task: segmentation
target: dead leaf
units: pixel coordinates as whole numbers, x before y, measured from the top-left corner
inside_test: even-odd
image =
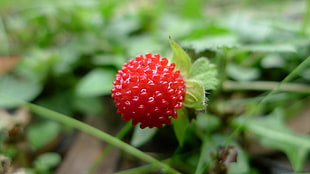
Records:
[[[207,173],[210,174],[227,174],[228,172],[228,166],[232,163],[237,162],[238,150],[233,146],[229,146],[225,147],[221,145],[213,155],[215,159],[215,161],[213,165],[209,170]]]
[[[28,109],[23,107],[17,109],[13,112],[8,112],[8,111],[4,109],[0,109],[0,119],[1,121],[0,128],[5,128],[3,129],[9,130],[13,128],[13,127],[17,125],[25,127],[26,126],[30,123],[32,117]]]
[[[0,119],[1,121],[0,126],[0,130],[4,130],[5,134],[5,142],[8,143],[15,143],[22,142],[25,132],[24,133],[25,128],[30,122],[32,117],[28,109],[26,108],[18,108],[18,109],[11,112],[8,111],[3,109],[0,109]]]
[[[16,56],[0,56],[0,76],[10,71],[18,64],[21,59],[20,57]]]

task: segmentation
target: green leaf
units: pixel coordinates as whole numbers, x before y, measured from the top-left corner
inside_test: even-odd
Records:
[[[42,106],[53,110],[61,113],[69,115],[73,114],[73,110],[72,103],[76,100],[74,95],[73,94],[71,89],[66,90],[62,90],[62,91],[49,96],[45,96],[44,98],[38,98],[40,99],[36,100],[36,103],[41,105]],[[64,107],[65,106],[67,107]]]
[[[45,122],[40,122],[35,124],[31,124],[28,128],[26,132],[28,140],[32,146],[36,149],[40,148],[48,143],[57,136],[60,131],[61,128],[59,124],[55,122],[51,121],[43,121]]]
[[[164,26],[157,32],[160,33],[158,37],[164,37],[161,39],[165,40],[167,35],[169,36],[172,32],[174,38],[182,38],[190,33],[195,32],[192,30],[196,29],[195,24],[196,26],[198,22],[190,19],[187,19],[183,17],[176,14],[168,13],[163,13],[163,14],[159,16],[159,25],[160,25]]]
[[[183,108],[177,110],[178,116],[178,118],[176,119],[172,119],[173,129],[174,127],[174,132],[181,147],[183,144],[186,133],[187,128],[189,124],[188,114],[187,113],[186,108],[183,107]]]
[[[88,115],[100,115],[102,114],[105,107],[102,106],[102,101],[100,97],[85,97],[83,98],[77,98],[74,100],[74,104],[73,104],[75,109],[80,112],[84,113]],[[92,107],[89,107],[90,106]]]
[[[195,50],[196,53],[199,53],[205,50],[212,50],[217,51],[220,49],[225,48],[229,48],[238,47],[239,45],[239,43],[237,41],[237,37],[234,35],[228,35],[227,34],[223,35],[207,36],[197,39],[191,40],[187,40],[183,42],[182,43],[183,46],[187,48],[191,48]]]
[[[182,4],[182,5],[180,9],[182,13],[185,17],[189,17],[195,19],[196,19],[202,16],[202,8],[200,7],[204,6],[205,1],[203,0],[194,0],[196,1],[190,0],[181,1],[185,4]],[[185,7],[187,8],[184,8]]]
[[[53,67],[53,72],[57,75],[62,75],[70,72],[73,71],[74,68],[76,68],[76,64],[79,60],[79,55],[81,51],[81,48],[77,46],[82,43],[77,41],[73,42],[73,41],[71,42],[60,48],[59,47],[59,52],[57,57],[57,61],[55,61],[55,65]],[[83,47],[85,50],[85,45],[91,45],[83,43]]]
[[[112,65],[118,68],[118,69],[122,69],[121,68],[126,61],[123,55],[117,54],[99,54],[95,56],[94,56],[92,60],[92,62],[96,65],[100,66],[104,65],[102,66]]]
[[[0,94],[4,94],[13,98],[14,98],[25,101],[30,101],[32,100],[39,95],[42,90],[42,85],[36,80],[30,77],[27,77],[21,74],[20,76],[18,75],[15,76],[11,75],[5,75],[0,77]],[[11,100],[7,100],[4,98],[0,98],[0,107],[12,107],[17,106],[21,103]]]
[[[250,81],[258,79],[260,77],[260,73],[259,69],[251,67],[243,67],[233,63],[231,63],[227,65],[227,74],[233,79],[239,81]]]
[[[142,129],[138,126],[135,126],[133,136],[131,140],[131,141],[130,145],[131,144],[136,147],[139,147],[149,141],[156,133],[158,129],[154,128],[150,128],[146,127],[147,128]]]
[[[155,40],[154,39],[151,35],[145,34],[144,35],[140,35],[132,37],[124,42],[126,42],[126,44],[124,45],[128,53],[128,55],[132,55],[137,56],[135,55],[141,54],[141,52],[162,53],[162,43]],[[115,37],[117,37],[116,35]]]
[[[198,81],[203,84],[203,85],[206,90],[211,89],[215,89],[218,83],[217,74],[217,70],[215,65],[210,63],[207,58],[198,58],[193,64],[189,79]]]
[[[293,45],[289,44],[278,44],[272,43],[270,44],[256,44],[240,46],[239,49],[245,51],[262,52],[296,52],[296,48]]]
[[[277,109],[270,115],[266,117],[259,118],[253,119],[246,121],[241,119],[236,122],[245,127],[249,131],[255,134],[263,145],[281,150],[287,155],[295,171],[299,171],[302,170],[305,161],[310,151],[310,135],[301,135],[294,132],[289,129],[284,123],[282,118],[284,114],[282,110]]]
[[[139,17],[137,13],[132,13],[128,15],[123,15],[118,17],[112,18],[112,19],[109,25],[107,25],[106,29],[102,31],[109,33],[109,37],[119,37],[116,39],[123,38],[124,38],[131,33],[139,29],[140,25]]]
[[[203,109],[205,106],[205,90],[202,84],[197,81],[193,80],[186,80],[186,93],[184,101],[184,105],[187,107],[195,109]]]
[[[32,78],[36,78],[37,80],[44,81],[55,66],[55,63],[57,63],[59,57],[59,53],[56,51],[47,50],[36,48],[29,52],[28,56],[23,59],[20,63],[16,70],[20,73],[27,76]]]
[[[41,172],[46,172],[55,167],[61,162],[61,157],[58,153],[54,153],[50,152],[51,153],[45,153],[41,155],[34,161],[34,165],[35,169]]]
[[[305,69],[300,73],[303,78],[309,81],[310,81],[310,68],[306,68],[308,69]]]
[[[277,53],[272,53],[268,54],[264,57],[262,58],[261,63],[262,67],[267,68],[279,68],[283,67],[283,66],[285,63],[285,61],[281,55]]]
[[[76,90],[77,95],[81,97],[92,97],[97,96],[110,94],[110,91],[112,87],[112,82],[115,78],[115,72],[112,70],[105,69],[101,69],[97,68],[99,69],[95,69],[90,72],[85,76],[84,76],[78,84]]]
[[[221,123],[221,122],[218,116],[212,115],[208,113],[199,113],[196,118],[195,123],[196,124],[199,131],[203,131],[203,134],[207,133],[205,132],[210,132],[215,130],[220,127]]]
[[[204,136],[202,140],[203,140],[202,146],[201,146],[199,159],[195,172],[195,174],[199,174],[204,173],[205,170],[211,166],[212,160],[211,154],[215,152],[217,148],[218,147],[224,143],[221,142],[224,142],[223,138],[217,135],[213,135],[212,137],[208,134]],[[218,140],[219,138],[220,140],[220,141]]]
[[[173,51],[173,55],[172,62],[176,64],[176,70],[180,70],[182,76],[186,77],[184,78],[188,77],[189,74],[191,70],[191,60],[190,58],[184,50],[170,37],[169,37],[171,48],[172,46]]]

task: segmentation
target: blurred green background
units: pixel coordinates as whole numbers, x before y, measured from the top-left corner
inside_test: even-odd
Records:
[[[226,141],[235,145],[240,151],[238,158],[244,156],[239,166],[226,172],[233,173],[259,173],[265,169],[256,163],[255,153],[248,149],[252,141],[252,134],[257,135],[260,144],[271,147],[285,153],[296,171],[310,171],[309,167],[304,169],[310,149],[309,129],[309,98],[310,64],[305,64],[294,73],[292,71],[310,56],[310,0],[293,1],[289,0],[260,1],[248,0],[126,0],[111,1],[88,0],[84,1],[66,0],[42,1],[36,0],[0,0],[0,93],[19,99],[34,103],[81,120],[88,116],[93,116],[104,121],[108,116],[118,117],[109,96],[115,74],[128,59],[147,52],[158,53],[165,57],[171,58],[172,54],[168,38],[170,36],[183,47],[194,60],[200,57],[206,57],[217,66],[219,83],[216,90],[206,92],[209,98],[207,112],[193,114],[195,118],[188,127],[188,138],[184,139],[186,146],[177,146],[177,151],[171,154],[172,164],[184,173],[193,173],[198,170],[211,173],[216,164],[204,149],[208,145],[214,149]],[[55,143],[50,153],[38,151],[45,145],[51,143],[52,139],[60,134],[66,134],[72,131],[62,127],[58,123],[36,117],[21,125],[23,139],[11,141],[7,132],[14,128],[7,126],[19,105],[14,101],[0,98],[1,114],[0,133],[0,153],[10,158],[16,166],[28,168],[32,173],[53,173],[61,161],[60,156],[65,158],[65,152],[58,152]],[[258,103],[290,73],[292,78],[261,104]],[[31,158],[16,146],[21,142],[27,143],[31,148]],[[154,132],[149,132],[134,141],[142,142],[139,146],[148,141],[149,134],[154,136]],[[258,116],[260,120],[251,118],[245,125],[242,121],[245,115]],[[273,140],[266,136],[271,131],[280,132]],[[229,139],[228,137],[234,130],[242,128],[241,132]],[[287,171],[292,172],[292,167],[285,163]],[[272,173],[271,166],[267,164],[268,172]],[[40,168],[42,160],[47,167]],[[264,154],[258,153],[260,158],[265,158]],[[295,126],[288,128],[286,123],[291,126],[293,121]],[[117,124],[123,124],[123,121],[117,120]],[[294,144],[296,134],[299,139]]]

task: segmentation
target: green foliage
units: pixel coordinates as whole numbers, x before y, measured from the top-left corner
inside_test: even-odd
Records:
[[[77,95],[83,97],[90,97],[104,95],[110,94],[110,91],[113,85],[112,84],[113,79],[114,81],[115,76],[115,72],[111,70],[105,69],[95,69],[93,70],[83,77],[77,85],[76,90]]]
[[[218,84],[217,73],[217,69],[215,65],[210,63],[207,58],[199,58],[194,62],[192,66],[192,70],[190,74],[190,79],[200,81],[198,82],[202,83],[205,89],[206,90],[210,90],[215,89]]]
[[[187,114],[186,108],[182,108],[177,110],[178,116],[178,118],[177,119],[173,119],[172,122],[175,134],[178,141],[181,147],[184,143],[185,135],[186,135],[186,131],[188,127],[189,123],[188,112]]]
[[[89,97],[85,98],[81,97],[78,97],[75,99],[74,106],[78,112],[79,110],[80,112],[92,115],[101,115],[106,108],[103,108],[102,105],[100,98],[96,97]],[[93,107],[88,107],[91,106]]]
[[[238,161],[229,165],[227,173],[249,173],[257,168],[249,163],[252,157],[243,146],[238,144],[237,140],[244,141],[241,130],[254,135],[264,145],[285,153],[296,171],[300,171],[309,153],[309,136],[299,134],[290,130],[284,123],[287,117],[294,119],[303,107],[307,107],[308,92],[299,92],[308,90],[310,77],[309,58],[310,31],[309,22],[309,1],[230,1],[181,0],[177,1],[156,0],[151,3],[131,1],[82,1],[68,0],[42,1],[34,0],[30,1],[22,0],[18,2],[3,0],[0,4],[0,67],[3,55],[15,55],[21,58],[19,64],[2,73],[0,77],[0,109],[18,107],[23,101],[32,102],[62,113],[82,117],[86,115],[107,116],[115,117],[108,98],[115,74],[128,59],[147,52],[158,53],[174,62],[185,78],[187,86],[184,105],[192,109],[178,109],[179,119],[172,119],[172,126],[164,127],[169,131],[174,131],[175,137],[179,144],[175,151],[165,154],[170,159],[160,162],[145,156],[140,158],[168,170],[167,163],[184,173],[208,173],[216,162],[212,155],[219,146],[234,145],[238,150]],[[35,152],[61,133],[65,133],[57,123],[34,118],[25,129],[27,140]],[[53,168],[60,162],[57,153],[36,157],[30,172],[53,173]],[[6,144],[7,130],[2,128],[0,142],[1,152],[16,161],[18,166],[24,163],[17,157],[25,155],[17,149],[16,144]],[[149,141],[157,133],[156,129],[142,130],[136,127],[130,141],[133,145],[138,147]],[[68,116],[57,120],[84,131],[93,130],[93,135],[102,138],[104,133],[81,124]],[[273,95],[279,88],[270,93],[270,98],[264,96],[278,84],[290,91]],[[122,149],[140,157],[147,154],[127,147]],[[31,108],[44,116],[51,114],[48,110]],[[110,137],[112,144],[122,148],[124,143]],[[147,174],[151,168],[156,172],[156,166],[145,166]],[[227,86],[232,81],[236,86]],[[241,116],[254,113],[248,117]],[[205,106],[208,96],[208,107]],[[270,86],[265,81],[274,84]],[[233,135],[227,135],[234,130]],[[244,81],[248,86],[244,87]]]
[[[142,129],[138,126],[137,125],[134,129],[133,138],[132,136],[131,142],[130,144],[136,147],[138,147],[144,144],[149,141],[149,140],[153,138],[153,137],[157,131],[159,129],[153,128],[146,128]]]
[[[204,173],[206,169],[209,169],[214,162],[218,160],[215,155],[216,151],[217,152],[219,147],[223,147],[223,145],[224,145],[227,138],[227,137],[223,136],[223,135],[216,134],[214,135],[205,135],[203,138],[203,144],[201,147],[199,161],[196,169],[195,174]],[[230,174],[237,173],[244,174],[249,173],[249,163],[245,153],[236,142],[230,142],[230,145],[235,148],[238,152],[237,161],[238,162],[230,164],[229,169],[228,170]],[[224,148],[229,146],[226,144]]]
[[[254,68],[242,67],[239,65],[232,63],[227,66],[227,72],[232,79],[239,81],[252,81],[257,80],[260,76],[260,72],[258,68]]]
[[[27,129],[27,138],[29,142],[34,149],[37,149],[42,147],[54,139],[59,133],[61,129],[59,124],[55,122],[49,121],[45,121],[43,122],[42,122],[30,125]]]
[[[35,161],[34,162],[34,166],[36,173],[41,174],[45,174],[52,173],[51,170],[53,168],[57,166],[61,161],[61,157],[58,153],[54,153],[50,152],[51,153],[45,153],[37,157]]]
[[[196,118],[195,123],[195,124],[197,128],[196,130],[198,135],[202,137],[207,133],[214,131],[220,127],[221,121],[219,118],[213,115],[206,113],[199,113]]]
[[[186,79],[188,77],[192,67],[191,66],[191,60],[190,58],[184,50],[174,41],[173,41],[171,37],[168,39],[170,40],[170,44],[172,48],[173,52],[173,56],[172,61],[173,62],[176,64],[176,70],[180,70],[182,77],[183,75]]]
[[[21,75],[21,77],[10,75],[6,75],[4,76],[0,76],[0,92],[1,94],[5,94],[14,98],[17,98],[22,100],[29,101],[33,100],[41,91],[42,87],[39,82],[28,77]],[[20,104],[13,101],[6,100],[5,98],[0,98],[0,106],[3,107],[12,107],[17,106]]]
[[[218,82],[216,77],[217,73],[216,67],[212,64],[206,59],[202,58],[195,61],[192,66],[191,60],[187,53],[170,37],[170,44],[173,51],[173,55],[172,62],[176,63],[176,70],[181,70],[181,75],[185,78],[186,86],[186,95],[184,101],[184,105],[187,107],[197,109],[202,109],[205,107],[205,103],[206,99],[204,94],[205,90],[214,89]]]
[[[292,44],[279,44],[275,43],[277,44],[254,44],[242,46],[238,49],[246,51],[261,52],[292,52],[292,53],[296,52],[296,49],[294,45]]]
[[[194,39],[185,40],[183,44],[185,47],[194,49],[197,54],[206,50],[213,50],[217,51],[222,49],[225,48],[233,48],[238,47],[240,43],[237,42],[237,39],[235,35],[227,34],[220,34],[222,35],[209,36],[205,36],[200,38]]]
[[[292,131],[284,124],[283,118],[284,114],[282,109],[277,109],[272,113],[266,117],[258,118],[254,118],[250,120],[240,120],[238,124],[241,126],[245,127],[245,129],[255,134],[263,145],[279,149],[286,153],[292,164],[296,172],[297,171],[301,171],[308,155],[310,151],[310,136],[306,135],[300,135]]]
[[[140,159],[148,162],[159,168],[163,169],[167,171],[167,173],[177,174],[181,174],[180,173],[168,165],[147,154],[120,140],[107,133],[89,125],[65,115],[31,103],[25,103],[33,112],[42,116],[53,120],[63,124],[70,127],[83,131],[98,138],[103,141],[110,143],[110,144],[119,148],[126,152],[135,156]],[[29,133],[33,133],[33,137],[38,136],[39,132],[34,131]],[[53,126],[48,126],[49,132],[49,133],[53,132],[50,128]],[[41,140],[39,145],[43,144]],[[41,132],[41,136],[43,135]],[[34,130],[35,128],[31,129]]]
[[[16,156],[18,153],[17,149],[13,146],[9,146],[7,147],[0,147],[0,153],[5,156],[9,158],[13,158],[16,157]]]

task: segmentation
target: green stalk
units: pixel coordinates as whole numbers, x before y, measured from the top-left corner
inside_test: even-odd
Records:
[[[223,82],[223,89],[224,91],[241,90],[249,90],[264,91],[271,90],[277,87],[281,82],[262,81],[244,82],[238,82],[227,80]],[[310,85],[293,83],[286,83],[284,84],[283,84],[279,87],[278,91],[285,92],[289,92],[302,93],[306,94],[310,93]]]
[[[5,50],[7,55],[9,56],[10,54],[10,49],[9,40],[6,30],[5,25],[2,18],[1,17],[0,15],[0,36],[2,33],[3,37],[2,39],[3,43],[0,45],[5,48],[3,49]]]
[[[119,139],[104,132],[96,128],[77,120],[65,115],[43,107],[38,105],[23,101],[10,96],[8,96],[2,93],[0,93],[0,98],[11,101],[18,105],[23,105],[27,107],[35,113],[39,115],[56,121],[70,127],[75,128],[79,130],[89,134],[118,148],[144,161],[152,164],[152,166],[162,169],[165,173],[178,174],[182,174],[176,170],[168,165],[162,162],[132,146],[124,142]],[[122,130],[121,134],[125,133]]]
[[[125,170],[114,173],[115,174],[145,174],[154,173],[158,172],[158,169],[154,167],[154,166],[150,164],[151,165],[146,165],[138,167]]]
[[[227,49],[223,49],[216,58],[217,58],[216,64],[218,69],[219,75],[219,86],[222,87],[222,85],[227,78],[226,68],[228,63],[228,51]],[[217,92],[223,89],[218,88],[217,87]]]
[[[242,124],[243,125],[245,125],[247,120],[249,119],[253,116],[258,112],[260,107],[267,102],[270,97],[274,94],[279,91],[284,84],[290,81],[295,77],[305,68],[310,64],[310,56],[309,56],[302,62],[289,74],[272,90],[258,103],[257,107],[251,110],[246,116],[246,118]],[[225,143],[225,145],[227,145],[239,134],[243,127],[242,126],[238,126],[227,139]]]
[[[204,165],[206,164],[204,164],[206,151],[205,148],[206,150],[205,146],[206,142],[204,140],[203,143],[201,147],[201,151],[198,162],[195,172],[195,174],[202,174],[204,170],[205,166]]]
[[[301,33],[302,35],[306,35],[307,29],[309,25],[310,28],[309,24],[310,20],[310,0],[308,0],[304,3],[306,3],[305,8],[305,12],[304,14],[302,23],[301,28]]]
[[[95,171],[112,149],[113,147],[110,143],[104,150],[101,154],[99,158],[96,161],[89,170],[89,171],[86,172],[86,174],[91,174],[95,172]],[[116,138],[121,139],[127,134],[129,130],[131,130],[132,127],[131,122],[127,122],[127,123],[119,132],[116,136]]]
[[[69,126],[94,136],[101,140],[102,140],[114,146],[119,148],[124,151],[144,161],[148,162],[157,167],[165,170],[165,172],[173,174],[179,174],[181,173],[166,164],[165,164],[141,151],[118,139],[96,128],[79,121],[67,116],[51,110],[45,108],[34,104],[21,101],[7,96],[2,94],[0,94],[2,98],[3,97],[7,98],[8,100],[12,100],[21,104],[24,104],[30,108],[35,113],[48,118],[59,122],[67,126]]]

